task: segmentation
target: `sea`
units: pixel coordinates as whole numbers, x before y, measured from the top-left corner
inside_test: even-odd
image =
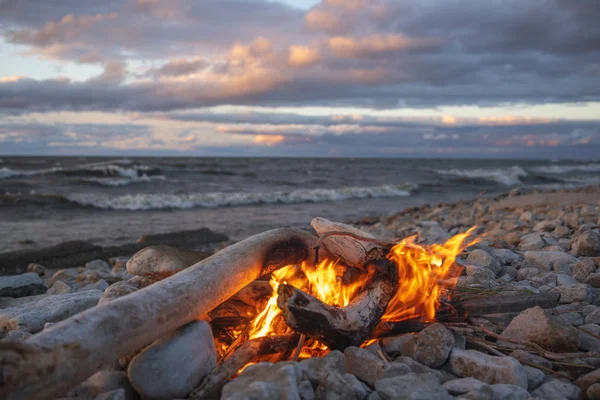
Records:
[[[252,158],[137,158],[57,157],[0,157],[0,252],[37,248],[77,239],[104,245],[115,245],[133,241],[145,234],[172,232],[205,227],[227,234],[233,241],[275,227],[308,227],[312,217],[320,216],[343,222],[356,222],[365,217],[383,217],[414,206],[496,195],[516,187],[546,189],[557,189],[600,184],[600,162],[448,159]]]

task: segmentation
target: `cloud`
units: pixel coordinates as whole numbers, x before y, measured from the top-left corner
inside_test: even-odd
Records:
[[[208,66],[208,62],[199,56],[192,59],[174,59],[170,60],[165,64],[158,68],[154,68],[147,71],[143,76],[150,76],[155,78],[168,77],[177,77],[192,74],[201,70]]]
[[[142,118],[208,126],[215,140],[245,140],[244,144],[264,145],[268,142],[273,150],[294,142],[299,146],[318,143],[328,146],[362,146],[383,152],[372,144],[387,141],[401,148],[403,141],[424,146],[488,147],[505,151],[533,146],[548,149],[555,143],[569,147],[596,146],[597,132],[583,122],[527,120],[513,115],[484,120],[458,118],[452,115],[426,120],[374,117],[367,115],[352,117],[320,116],[274,113],[217,113],[203,109],[215,106],[316,107],[339,107],[397,109],[469,105],[480,107],[592,102],[600,100],[600,2],[555,0],[506,1],[434,0],[417,2],[406,0],[323,0],[309,10],[293,8],[275,1],[257,0],[134,0],[35,2],[27,0],[0,0],[0,39],[19,46],[23,57],[47,57],[67,65],[72,62],[101,66],[104,70],[94,78],[80,81],[68,76],[49,79],[35,79],[11,75],[0,78],[0,115],[25,115],[32,112],[68,111],[73,112],[139,113]],[[197,144],[190,137],[199,137],[195,131],[182,136],[182,142]]]

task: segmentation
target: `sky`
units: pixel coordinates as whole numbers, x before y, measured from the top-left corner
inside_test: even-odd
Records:
[[[600,159],[600,23],[600,2],[585,0],[205,0],[0,0],[0,155],[287,156],[344,157],[390,157],[586,159]]]

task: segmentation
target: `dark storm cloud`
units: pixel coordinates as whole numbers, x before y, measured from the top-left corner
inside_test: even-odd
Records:
[[[586,0],[541,0],[519,1],[434,0],[425,2],[374,0],[324,0],[306,13],[275,2],[234,0],[220,1],[163,0],[52,2],[1,0],[0,5],[0,32],[8,42],[29,46],[32,51],[48,57],[114,66],[101,80],[107,86],[99,89],[90,82],[63,84],[50,100],[48,88],[57,88],[54,80],[25,83],[0,82],[0,102],[6,107],[16,104],[33,109],[78,109],[162,111],[226,104],[281,106],[288,105],[358,106],[380,108],[409,107],[432,107],[442,105],[491,105],[599,101],[600,94],[600,3]],[[154,65],[134,75],[147,78],[145,82],[121,83],[127,61],[150,61]],[[186,81],[173,80],[196,73]]]

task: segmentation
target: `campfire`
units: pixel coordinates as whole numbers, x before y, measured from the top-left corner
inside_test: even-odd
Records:
[[[456,257],[467,247],[476,243],[479,239],[473,235],[475,227],[440,244],[418,244],[416,236],[408,237],[394,244],[381,241],[351,227],[318,218],[312,222],[319,235],[317,249],[328,256],[319,258],[319,251],[314,260],[288,265],[272,273],[267,286],[265,280],[257,280],[210,313],[220,360],[219,365],[212,375],[222,379],[211,379],[210,375],[192,395],[193,399],[216,397],[223,384],[248,366],[260,361],[298,360],[324,355],[334,349],[343,350],[350,346],[367,346],[376,336],[397,330],[403,321],[433,322],[441,305],[446,310],[453,307],[449,304],[456,281],[463,268],[455,264]],[[250,320],[246,317],[253,313],[248,310],[247,303],[255,303],[260,312]],[[380,321],[386,324],[378,328]]]
[[[519,311],[538,305],[555,306],[559,296],[553,293],[528,296],[465,299],[456,297],[456,285],[463,268],[455,262],[462,251],[478,242],[474,227],[439,244],[419,244],[416,237],[409,237],[393,243],[384,241],[348,225],[316,218],[311,222],[316,234],[294,229],[276,229],[254,236],[230,246],[178,273],[135,292],[90,309],[33,336],[27,341],[0,349],[0,361],[10,366],[3,375],[4,393],[48,399],[61,394],[120,357],[132,354],[157,339],[196,319],[210,321],[218,363],[190,395],[190,399],[218,398],[223,386],[249,365],[263,361],[298,360],[322,356],[332,350],[343,350],[351,346],[365,347],[382,337],[421,330],[433,321],[460,324],[469,315]],[[146,248],[133,256],[139,263],[168,263],[173,255],[157,255]]]

